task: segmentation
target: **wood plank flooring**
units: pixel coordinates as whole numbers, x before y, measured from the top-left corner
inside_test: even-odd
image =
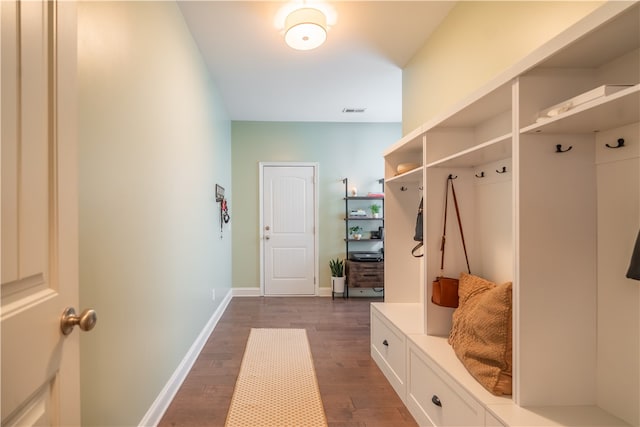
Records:
[[[160,427],[177,426],[224,426],[226,418],[249,332],[252,327],[263,328],[306,328],[327,420],[330,427],[353,427],[376,426],[403,427],[417,425],[402,402],[370,356],[370,329],[369,304],[376,299],[354,298],[349,299],[335,298],[271,298],[248,297],[244,298],[233,298],[159,425]]]

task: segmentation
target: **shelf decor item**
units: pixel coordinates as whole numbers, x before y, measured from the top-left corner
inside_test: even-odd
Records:
[[[376,204],[372,204],[370,207],[370,208],[372,215],[373,218],[379,218],[381,209],[380,205]]]
[[[349,228],[350,234],[354,240],[360,240],[362,236],[362,234],[361,234],[363,230],[362,227],[358,226],[353,226]]]
[[[609,85],[602,85],[594,89],[547,108],[541,111],[538,115],[537,122],[546,120],[553,118],[581,105],[599,98],[605,97],[625,89],[634,85]]]
[[[397,175],[400,175],[410,171],[419,167],[420,165],[417,163],[402,163],[397,166]]]

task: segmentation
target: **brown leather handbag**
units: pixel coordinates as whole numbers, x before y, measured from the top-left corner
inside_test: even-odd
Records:
[[[453,278],[445,277],[441,275],[436,278],[432,283],[432,296],[431,300],[434,304],[446,307],[454,308],[458,308],[458,278]],[[447,179],[446,186],[444,216],[444,225],[443,234],[441,242],[441,264],[440,268],[442,273],[444,269],[444,254],[446,238],[446,228],[448,203],[449,183],[451,187],[456,213],[458,223],[467,265],[468,271],[471,275],[470,270],[466,247],[456,195],[453,183],[454,176],[449,175]]]

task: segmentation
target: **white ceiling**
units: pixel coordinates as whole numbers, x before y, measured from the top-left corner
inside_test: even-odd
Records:
[[[295,51],[284,43],[282,30],[277,28],[276,18],[282,18],[284,8],[291,5],[281,1],[200,1],[178,1],[180,8],[224,101],[231,120],[275,121],[376,122],[400,122],[402,117],[402,69],[423,44],[456,3],[452,1],[332,1],[325,4],[334,14],[335,23],[329,28],[326,44],[312,51]],[[365,113],[343,113],[343,108],[366,108]]]

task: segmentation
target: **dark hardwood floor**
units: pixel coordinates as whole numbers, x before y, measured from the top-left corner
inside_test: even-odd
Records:
[[[159,427],[176,426],[223,426],[230,403],[249,332],[252,327],[263,328],[305,328],[309,339],[317,377],[329,427],[382,426],[397,427],[417,425],[404,405],[370,356],[370,330],[369,303],[376,300],[360,298],[343,299],[319,298],[269,298],[249,297],[233,299],[206,344],[185,381],[160,423]]]

